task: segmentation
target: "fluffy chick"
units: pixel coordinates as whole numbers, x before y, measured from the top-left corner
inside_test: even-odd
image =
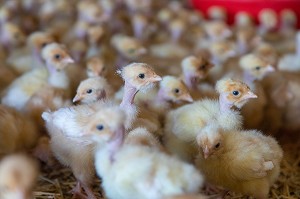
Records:
[[[132,37],[127,36],[118,34],[117,34],[113,36],[111,40],[112,45],[117,51],[120,55],[121,56],[127,60],[133,61],[140,57],[142,55],[146,53],[146,50],[138,40]],[[120,65],[125,65],[123,60],[119,60],[117,64]]]
[[[218,185],[235,192],[253,196],[256,198],[261,199],[267,198],[270,188],[274,183],[278,177],[280,172],[280,163],[283,155],[283,151],[275,139],[269,136],[265,136],[261,133],[255,130],[247,131],[237,131],[239,130],[224,131],[213,125],[202,129],[197,138],[197,142],[200,148],[199,156],[197,156],[196,163],[197,167],[203,172],[208,182]]]
[[[73,103],[75,103],[79,102],[83,104],[87,104],[95,102],[102,99],[111,98],[112,94],[112,90],[106,79],[102,77],[93,77],[82,81],[78,87],[77,92],[74,98],[73,99]]]
[[[0,41],[5,48],[9,51],[25,42],[25,36],[24,34],[18,26],[12,23],[8,22],[1,26],[1,28]]]
[[[198,129],[200,129],[207,125],[208,121],[213,120],[225,129],[238,129],[242,127],[242,118],[239,111],[232,110],[233,107],[241,108],[250,98],[256,98],[257,96],[251,92],[250,88],[245,83],[229,79],[222,79],[217,82],[216,87],[217,92],[220,94],[219,101],[206,99],[194,102],[194,103],[186,105],[171,111],[167,114],[165,126],[164,142],[167,149],[181,158],[188,161],[192,160],[197,151],[195,145],[195,140],[198,133]]]
[[[267,103],[267,97],[263,87],[260,82],[265,76],[274,71],[274,68],[265,61],[260,57],[252,54],[248,54],[240,58],[240,66],[244,72],[244,76],[243,80],[248,84],[252,91],[253,91],[258,95],[258,99],[254,101],[250,101],[250,102],[246,104],[242,110],[242,114],[245,120],[244,125],[246,129],[256,129],[260,128],[263,122],[265,114],[265,110]]]
[[[18,154],[14,154],[16,155],[11,155],[4,158],[0,163],[0,195],[1,199],[15,199],[19,198],[26,199],[32,199],[32,192],[37,180],[38,176],[38,167],[36,162],[32,159],[24,155]]]
[[[37,141],[39,133],[36,127],[34,122],[27,116],[19,112],[12,108],[7,107],[3,105],[0,105],[0,130],[1,128],[0,135],[0,156],[11,153],[19,151],[28,150],[34,147]]]
[[[48,84],[55,87],[64,89],[68,87],[69,83],[67,76],[62,72],[58,72],[64,69],[67,65],[73,61],[70,57],[66,51],[64,47],[56,43],[48,44],[42,51],[42,56],[45,60],[47,67],[48,71],[44,68],[37,68],[24,74],[11,83],[11,84],[7,89],[2,101],[3,104],[16,108],[18,110],[23,110],[30,97],[34,95],[35,93]]]
[[[124,126],[125,114],[121,112],[118,108],[106,108],[96,114],[90,122],[85,133],[92,135],[92,139],[96,140],[100,144],[95,156],[96,160],[95,162],[97,173],[102,179],[102,184],[106,197],[113,199],[135,199],[142,198],[149,199],[175,195],[187,193],[196,193],[202,184],[203,180],[201,176],[192,165],[182,162],[175,158],[162,153],[155,149],[138,145],[131,145],[127,144],[123,145],[124,139]]]
[[[56,158],[63,164],[70,167],[78,182],[76,187],[74,190],[75,194],[81,195],[81,187],[83,187],[89,198],[96,198],[90,188],[94,174],[94,155],[95,143],[91,140],[87,140],[83,137],[84,129],[93,115],[104,108],[111,105],[111,102],[97,101],[96,103],[74,106],[66,108],[62,108],[52,113],[45,112],[41,115],[46,122],[47,129],[51,137],[51,147]],[[133,103],[134,97],[139,90],[152,85],[153,83],[161,80],[161,76],[160,78],[149,65],[142,63],[133,63],[122,68],[122,71],[118,71],[125,81],[125,90],[123,99],[120,107],[125,111],[129,118],[125,121],[126,125],[126,128],[130,128],[132,123],[136,117],[136,107]],[[80,153],[80,162],[78,162],[79,155]]]

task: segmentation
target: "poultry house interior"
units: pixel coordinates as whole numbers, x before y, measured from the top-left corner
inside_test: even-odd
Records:
[[[293,0],[284,3],[278,0],[268,1],[269,6],[261,0],[252,2],[254,6],[248,10],[242,1],[235,5],[229,5],[233,1],[170,0],[0,0],[0,199],[205,199],[268,199],[296,199],[300,197],[300,12],[294,8],[300,7],[300,2]]]

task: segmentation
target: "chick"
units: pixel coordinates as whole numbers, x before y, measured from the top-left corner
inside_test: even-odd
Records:
[[[1,199],[16,199],[20,198],[25,199],[30,199],[33,197],[32,192],[35,185],[37,181],[38,175],[38,167],[36,162],[30,158],[24,155],[18,154],[14,154],[16,155],[11,155],[4,158],[0,163],[0,195]]]
[[[1,44],[5,47],[5,49],[9,52],[14,49],[14,48],[19,46],[25,42],[25,36],[24,34],[18,26],[12,23],[8,22],[3,25],[2,26],[1,30],[0,39]]]
[[[97,56],[93,56],[89,58],[88,58],[86,62],[86,71],[87,77],[95,77],[100,76],[105,77],[107,74],[108,70],[105,65],[103,59]]]
[[[29,150],[34,147],[37,141],[39,134],[38,130],[36,127],[34,122],[27,116],[19,112],[12,108],[7,107],[3,105],[0,105],[0,130],[1,128],[0,137],[0,157],[6,154],[10,154],[11,153],[20,151]]]
[[[222,126],[222,128],[230,130],[233,129],[238,129],[242,127],[242,118],[239,111],[232,110],[233,107],[241,108],[250,98],[256,98],[256,96],[245,83],[229,79],[222,79],[217,82],[216,87],[217,92],[220,94],[219,101],[206,99],[194,102],[194,103],[186,105],[171,111],[167,114],[165,126],[164,143],[167,149],[172,153],[187,161],[192,161],[197,151],[195,145],[195,140],[199,129],[200,129],[207,125],[208,121],[212,120]]]
[[[81,82],[77,90],[76,96],[73,99],[73,103],[75,103],[79,102],[83,104],[89,104],[95,102],[99,100],[108,98],[108,99],[112,97],[112,90],[106,79],[102,77],[93,77],[85,80]]]
[[[145,39],[145,35],[146,28],[149,23],[147,17],[141,14],[137,13],[138,14],[134,14],[132,18],[132,27],[134,34],[134,35],[137,39],[141,40]]]
[[[211,41],[221,41],[231,36],[232,34],[231,30],[229,28],[226,24],[225,22],[219,21],[213,21],[211,22],[207,22],[205,25],[205,30]]]
[[[51,137],[51,148],[56,158],[63,164],[70,167],[77,180],[77,185],[74,189],[74,195],[82,195],[81,191],[81,187],[83,187],[89,198],[96,198],[90,188],[94,174],[94,156],[95,142],[83,138],[84,128],[96,112],[101,112],[104,107],[111,106],[111,102],[97,101],[96,103],[80,105],[66,108],[61,108],[53,113],[45,112],[41,115],[45,121],[47,129]],[[136,93],[140,90],[150,86],[154,83],[161,80],[161,76],[160,78],[149,65],[142,63],[133,63],[124,67],[119,73],[125,81],[125,90],[122,102],[120,106],[126,113],[128,117],[125,122],[126,124],[126,128],[129,129],[136,117],[136,106],[133,104]],[[79,155],[80,153],[80,161],[78,161]]]
[[[216,6],[212,6],[207,10],[207,14],[209,18],[213,20],[217,20],[226,22],[227,18],[227,14],[225,9],[224,7]]]
[[[193,56],[187,56],[182,60],[181,65],[183,77],[183,80],[186,85],[189,89],[190,91],[194,91],[197,90],[197,87],[199,80],[205,79],[208,74],[209,70],[213,67],[213,64],[207,59],[201,56],[197,57]]]
[[[250,27],[253,26],[253,22],[254,23],[252,18],[249,14],[249,13],[242,11],[238,12],[235,16],[235,26],[237,26],[239,28],[246,28],[250,26]]]
[[[62,70],[69,64],[73,62],[69,55],[64,47],[56,43],[48,44],[42,51],[42,56],[45,60],[48,71],[43,68],[38,68],[28,72],[19,77],[8,87],[4,96],[2,99],[2,103],[18,110],[23,110],[30,97],[34,95],[35,93],[48,84],[55,87],[64,89],[68,87],[69,83],[68,79],[66,75]]]
[[[197,137],[197,143],[200,149],[199,154],[196,159],[196,165],[204,174],[208,182],[221,186],[232,191],[252,196],[259,199],[267,198],[270,188],[274,183],[278,177],[280,172],[280,163],[282,159],[283,153],[282,149],[274,138],[266,136],[255,130],[248,131],[230,130],[223,130],[214,125],[210,125],[201,130]]]
[[[17,49],[11,53],[7,59],[7,63],[12,66],[14,70],[21,74],[31,70],[31,69],[38,68],[42,66],[44,66],[41,55],[41,51],[43,47],[44,47],[48,44],[54,42],[54,38],[50,35],[48,33],[42,32],[36,31],[38,32],[34,32],[28,36],[27,41],[26,47],[18,50]]]
[[[244,76],[243,80],[251,89],[253,91],[258,95],[258,99],[254,101],[250,101],[250,102],[246,104],[242,110],[242,114],[245,120],[244,125],[246,129],[256,129],[260,128],[264,120],[264,115],[267,103],[267,97],[263,87],[261,83],[262,79],[270,73],[274,71],[274,68],[266,62],[260,57],[252,54],[244,55],[240,60],[240,65],[244,72]]]
[[[273,9],[264,9],[260,11],[258,15],[258,19],[260,23],[259,31],[260,35],[261,35],[265,36],[267,33],[275,29],[277,24],[277,16]]]
[[[128,61],[134,61],[142,55],[146,53],[146,50],[138,40],[132,37],[127,36],[118,34],[116,34],[112,37],[111,42],[112,46],[116,49],[120,56],[119,60],[117,62],[118,67],[120,67],[120,65],[126,65]],[[126,60],[126,61],[124,60],[125,58]]]
[[[299,72],[300,70],[300,34],[300,30],[296,35],[296,53],[294,54],[287,54],[285,55],[279,60],[278,65],[278,69],[282,71]]]
[[[144,199],[163,198],[166,196],[170,196],[188,193],[196,193],[202,184],[203,180],[201,176],[192,165],[182,162],[175,158],[162,153],[155,149],[138,145],[123,144],[124,140],[124,126],[125,114],[116,107],[111,107],[104,109],[96,114],[90,122],[86,129],[85,133],[98,143],[98,149],[95,156],[95,164],[98,175],[102,178],[102,186],[105,192],[106,197],[113,199],[131,199],[146,198]],[[113,120],[108,118],[114,118]]]
[[[226,70],[226,62],[227,62],[229,58],[234,58],[232,57],[236,56],[236,50],[235,52],[236,47],[235,46],[232,42],[226,41],[219,41],[211,44],[211,46],[209,49],[211,56],[212,62],[214,65],[214,66],[209,72],[208,77],[210,81],[211,82],[215,83],[217,81],[222,77]]]
[[[283,9],[280,13],[280,18],[281,26],[280,24],[281,33],[287,38],[294,35],[294,34],[296,30],[297,21],[297,17],[296,13],[292,10],[288,9]]]
[[[169,30],[171,34],[171,38],[173,42],[178,42],[182,36],[186,27],[186,23],[182,18],[178,18],[176,19],[175,19],[171,21],[169,26]]]

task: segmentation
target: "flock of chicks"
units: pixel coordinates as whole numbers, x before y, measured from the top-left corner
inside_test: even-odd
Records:
[[[279,176],[283,151],[275,139],[267,134],[279,136],[283,133],[293,133],[300,128],[299,104],[300,35],[295,28],[297,20],[292,10],[283,10],[279,27],[274,11],[266,9],[259,14],[260,26],[256,27],[248,14],[244,12],[237,14],[235,24],[230,28],[226,23],[226,12],[220,6],[209,9],[210,20],[205,20],[200,13],[187,8],[184,4],[177,1],[131,0],[88,0],[84,1],[10,0],[1,3],[0,16],[0,56],[3,61],[0,67],[0,88],[1,94],[0,117],[0,199],[30,199],[38,173],[37,163],[30,155],[51,167],[59,163],[71,169],[77,181],[76,187],[72,190],[73,198],[97,199],[91,188],[96,173],[103,180],[101,184],[105,197],[114,199],[201,199],[206,197],[200,194],[202,186],[207,190],[216,190],[220,186],[228,190],[261,199],[268,197],[269,190]]]

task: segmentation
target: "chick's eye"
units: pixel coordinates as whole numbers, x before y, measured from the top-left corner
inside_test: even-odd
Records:
[[[92,93],[92,89],[88,89],[86,92],[86,93],[91,94]]]
[[[61,58],[62,57],[58,54],[57,53],[54,57],[56,58],[54,59],[58,59],[57,60]]]
[[[201,71],[202,70],[206,68],[206,65],[204,64],[200,66]]]
[[[179,93],[181,91],[177,88],[175,88],[174,91],[175,93]]]
[[[261,67],[260,66],[256,66],[255,68],[256,70],[260,70]]]
[[[102,125],[98,125],[96,126],[97,130],[99,130],[100,131],[104,129],[104,126]]]
[[[220,143],[217,143],[215,146],[216,149],[220,147]]]
[[[46,43],[42,43],[41,46],[43,48],[48,44]]]
[[[145,74],[142,73],[138,75],[139,78],[144,79],[145,78]]]
[[[232,94],[236,96],[239,95],[239,91],[233,91]]]

